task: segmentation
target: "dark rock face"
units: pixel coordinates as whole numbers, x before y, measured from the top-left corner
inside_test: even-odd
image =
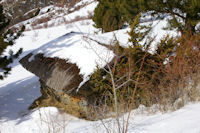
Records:
[[[33,73],[40,78],[42,96],[35,100],[33,104],[30,107],[30,109],[47,106],[54,106],[74,116],[85,119],[90,120],[96,120],[102,117],[97,112],[101,111],[100,106],[96,104],[99,103],[97,94],[92,90],[90,89],[88,81],[87,83],[85,83],[77,92],[77,87],[78,89],[79,85],[83,80],[82,75],[79,74],[80,71],[78,67],[74,64],[69,63],[65,60],[56,58],[49,58],[45,57],[41,54],[35,55],[33,60],[28,59],[33,55],[31,53],[26,56],[20,60],[20,63],[29,71]],[[107,109],[104,108],[105,113]],[[105,114],[102,115],[106,116]]]
[[[54,89],[58,91],[72,92],[73,90],[77,89],[79,85],[83,80],[82,75],[79,75],[80,70],[79,69],[75,64],[67,63],[67,61],[62,59],[56,58],[49,58],[45,57],[41,54],[35,55],[33,60],[30,61],[29,59],[32,55],[32,53],[29,54],[20,60],[20,63],[29,71],[33,73],[37,76],[49,87]]]

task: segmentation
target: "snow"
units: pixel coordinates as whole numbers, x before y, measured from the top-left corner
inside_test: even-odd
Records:
[[[35,54],[40,53],[44,53],[46,56],[63,58],[77,64],[81,68],[81,72],[85,77],[85,81],[80,84],[82,84],[88,79],[88,75],[92,73],[97,64],[104,66],[112,57],[113,53],[108,50],[104,47],[100,46],[95,42],[85,38],[85,36],[94,39],[103,43],[111,44],[115,41],[114,36],[119,40],[120,44],[124,46],[127,46],[129,36],[126,33],[131,29],[129,28],[123,29],[113,32],[93,34],[99,29],[94,28],[92,20],[84,20],[72,24],[62,25],[50,28],[28,31],[24,32],[20,38],[16,40],[16,44],[6,50],[4,54],[8,54],[10,49],[16,52],[19,48],[23,48],[23,54],[11,65],[13,68],[9,76],[3,80],[0,81],[0,133],[45,133],[47,132],[60,133],[64,131],[71,133],[92,133],[97,132],[102,133],[107,132],[101,121],[88,121],[79,119],[60,111],[54,107],[47,107],[30,111],[28,108],[35,99],[41,96],[40,89],[39,79],[33,74],[24,69],[19,63],[19,59],[31,52]],[[129,131],[131,133],[189,133],[200,133],[200,102],[190,103],[176,111],[170,111],[165,113],[157,112],[149,115],[148,108],[140,108],[131,112]],[[157,35],[155,42],[157,41],[168,33],[172,36],[178,34],[174,31],[171,32],[162,30],[162,27],[166,25],[166,20],[159,21],[159,20],[153,23],[159,23],[153,28],[152,36]],[[87,15],[88,11],[92,11],[96,7],[95,2],[81,9],[68,16],[74,19],[76,15]],[[111,132],[115,132],[117,127],[115,118],[102,120]],[[121,119],[126,118],[128,114],[124,114]],[[29,61],[34,60],[34,56],[32,56]],[[88,0],[84,0],[84,2],[92,2]],[[101,55],[99,58],[95,52]]]
[[[90,37],[90,35],[88,34],[77,32],[70,32],[46,44],[32,52],[33,54],[34,55],[29,58],[29,61],[35,57],[32,57],[38,54],[43,54],[44,56],[53,58],[57,57],[61,59],[65,59],[68,62],[75,64],[79,67],[80,71],[80,74],[84,77],[83,81],[85,82],[89,79],[88,76],[89,76],[93,73],[97,66],[102,67],[103,67],[114,58],[114,53],[106,48],[106,47],[100,45],[96,42],[90,40],[85,37]],[[97,37],[100,38],[100,36]]]
[[[93,122],[79,119],[59,111],[54,107],[45,107],[47,108],[42,108],[38,110],[34,110],[33,112],[27,114],[27,112],[22,112],[20,118],[16,118],[4,121],[1,120],[0,131],[4,133],[26,133],[59,132],[63,132],[63,131],[71,133],[92,133],[96,132],[103,133],[107,131],[103,126],[101,121],[97,121]],[[183,108],[174,112],[164,113],[166,114],[158,113],[153,115],[143,114],[137,114],[138,110],[133,110],[131,113],[131,117],[129,123],[129,127],[128,132],[131,133],[171,133],[200,133],[200,113],[199,115],[200,108],[200,103],[193,104],[189,104]],[[110,131],[116,131],[116,123],[115,119],[107,119],[102,121]],[[123,117],[126,118],[126,115]]]
[[[138,131],[144,133],[150,132],[157,133],[163,132],[161,133],[185,133],[189,132],[192,133],[196,133],[200,132],[200,116],[198,113],[200,110],[200,105],[198,102],[197,104],[193,104],[187,105],[181,109],[177,110],[177,111],[164,114],[158,114],[146,117],[145,119],[144,116],[138,116],[133,120],[136,121],[133,127],[134,127],[133,131]]]
[[[47,13],[47,11],[53,8],[53,5],[49,5],[51,6],[47,6],[41,9],[40,8],[39,16],[43,14]]]
[[[73,19],[77,16],[88,16],[91,11],[92,13],[97,5],[97,2],[92,2],[91,4],[87,5],[79,10],[65,16],[66,19]]]

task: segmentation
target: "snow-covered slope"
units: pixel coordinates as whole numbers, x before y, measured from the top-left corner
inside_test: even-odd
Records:
[[[54,26],[50,28],[46,28],[24,32],[20,38],[16,40],[16,44],[13,46],[8,48],[6,52],[8,53],[9,49],[16,51],[22,47],[24,51],[20,58],[10,65],[13,67],[10,75],[2,81],[0,81],[0,133],[43,133],[50,132],[54,133],[66,131],[65,132],[73,133],[106,132],[106,130],[101,122],[101,121],[92,122],[78,119],[59,111],[54,107],[48,107],[29,111],[28,108],[33,101],[40,96],[40,86],[37,77],[23,68],[19,63],[19,59],[31,52],[35,53],[40,52],[44,53],[48,56],[53,57],[70,58],[72,62],[79,63],[79,67],[84,68],[82,73],[89,76],[95,67],[94,63],[98,62],[97,56],[94,52],[96,50],[100,52],[103,50],[102,55],[110,55],[101,48],[97,47],[95,43],[88,44],[83,41],[83,36],[88,36],[99,41],[109,44],[113,42],[114,34],[119,41],[120,41],[122,45],[127,46],[128,38],[127,32],[129,28],[103,34],[101,33],[94,34],[98,29],[94,28],[92,20],[82,20],[76,22],[58,26]],[[144,113],[137,113],[142,112],[142,108],[132,111],[129,128],[129,132],[144,133],[195,133],[200,133],[200,103],[192,103],[174,112],[169,112],[164,114],[158,113],[151,115]],[[157,21],[158,25],[154,27],[152,34],[157,35],[157,40],[167,34],[167,31],[163,31],[162,27],[166,25],[166,21]],[[78,15],[81,16],[81,14],[87,13],[95,8],[96,4],[92,3],[86,7],[63,17],[68,18],[74,18]],[[109,130],[114,131],[116,130],[116,126],[114,118],[108,120],[104,120]],[[71,32],[80,33],[68,38],[62,38],[54,43],[55,39]],[[82,60],[88,57],[94,59],[91,65]],[[84,0],[84,2],[90,3],[90,0]],[[25,22],[24,23],[30,22],[31,23],[33,19],[32,19]],[[170,32],[170,34],[177,34],[174,32]],[[52,19],[50,23],[54,23]],[[87,51],[82,51],[84,49]],[[58,47],[62,45],[62,47]]]

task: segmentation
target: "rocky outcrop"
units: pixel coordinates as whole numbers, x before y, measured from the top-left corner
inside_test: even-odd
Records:
[[[104,98],[104,93],[93,89],[94,84],[87,80],[92,76],[97,64],[100,68],[105,66],[108,62],[112,62],[114,57],[114,53],[112,49],[107,46],[103,44],[87,38],[85,36],[93,37],[80,32],[69,32],[62,36],[43,45],[39,48],[30,53],[20,60],[20,62],[24,68],[33,73],[40,79],[41,87],[41,92],[42,96],[35,100],[30,109],[43,106],[55,106],[63,110],[68,113],[78,117],[90,120],[94,120],[105,117],[107,113],[106,114],[107,110],[112,110],[112,107],[105,107],[105,102],[107,105],[108,98]],[[103,37],[98,36],[99,40],[107,40],[109,43],[109,39],[106,39]],[[102,113],[103,117],[99,115]]]
[[[75,64],[69,63],[65,60],[57,58],[51,58],[45,57],[41,54],[38,54],[34,56],[34,59],[30,60],[30,57],[34,55],[31,53],[29,54],[20,60],[20,63],[29,71],[33,73],[41,79],[48,87],[53,88],[58,91],[64,91],[69,93],[78,88],[79,84],[83,81],[82,75],[79,75],[80,70],[79,69]]]
[[[47,106],[55,106],[64,111],[72,115],[77,117],[82,118],[89,120],[96,120],[103,116],[100,116],[97,112],[101,111],[99,107],[99,100],[98,96],[94,91],[90,89],[89,84],[87,81],[83,86],[79,88],[78,92],[77,89],[82,81],[83,81],[83,76],[79,74],[80,71],[76,64],[69,63],[69,62],[63,59],[45,57],[41,54],[36,55],[35,54],[34,59],[30,60],[30,57],[33,56],[31,53],[26,56],[20,60],[20,63],[29,71],[33,73],[40,78],[41,88],[41,92],[42,96],[35,100],[33,104],[30,107],[30,109]],[[107,109],[104,108],[104,113]],[[106,116],[105,113],[104,117]]]

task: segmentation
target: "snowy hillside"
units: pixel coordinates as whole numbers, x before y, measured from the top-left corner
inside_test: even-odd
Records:
[[[115,119],[109,119],[103,120],[104,124],[100,121],[93,122],[79,119],[60,111],[54,107],[47,107],[30,111],[28,108],[34,100],[41,96],[39,79],[34,75],[26,70],[19,64],[19,60],[26,55],[31,52],[35,54],[40,53],[44,53],[45,56],[52,57],[58,57],[69,60],[74,63],[78,64],[81,69],[81,73],[85,76],[85,78],[93,72],[97,64],[104,66],[107,59],[108,63],[112,58],[114,54],[110,51],[97,45],[96,43],[84,38],[85,36],[110,45],[114,40],[114,34],[123,47],[128,45],[128,36],[126,33],[130,30],[129,28],[107,33],[95,33],[99,30],[92,26],[94,24],[91,19],[87,19],[65,24],[66,23],[61,23],[60,19],[73,20],[78,16],[86,16],[92,12],[98,3],[89,0],[84,0],[76,5],[77,6],[87,2],[88,4],[79,10],[75,11],[70,14],[61,14],[62,17],[56,17],[47,22],[50,26],[53,22],[58,24],[44,28],[34,28],[30,26],[32,22],[49,14],[47,13],[41,13],[41,15],[26,21],[22,23],[27,25],[28,30],[23,33],[23,36],[16,40],[16,44],[13,46],[8,48],[5,53],[8,53],[9,50],[17,51],[19,48],[23,48],[23,52],[17,60],[11,65],[13,68],[10,75],[3,80],[0,80],[0,133],[44,133],[48,132],[55,133],[60,133],[64,132],[71,133],[94,133],[98,132],[102,133],[106,132],[105,124],[111,132],[115,132],[116,123]],[[145,108],[140,105],[140,108],[131,112],[131,117],[129,127],[129,133],[200,133],[200,102],[196,103],[191,103],[176,111],[172,112],[168,112],[163,114],[159,112],[149,115],[147,110],[152,110],[155,108]],[[169,32],[161,29],[167,24],[165,20],[161,21],[156,21],[155,24],[159,24],[154,27],[152,35],[157,35],[155,42],[168,33],[171,35],[177,35],[174,31]],[[68,33],[75,33],[71,36],[64,36]],[[104,60],[99,59],[99,53]],[[34,55],[29,59],[34,61]],[[90,62],[83,60],[90,58]],[[126,113],[123,117],[128,117]],[[124,122],[122,118],[120,122]],[[43,9],[44,12],[48,9]]]

